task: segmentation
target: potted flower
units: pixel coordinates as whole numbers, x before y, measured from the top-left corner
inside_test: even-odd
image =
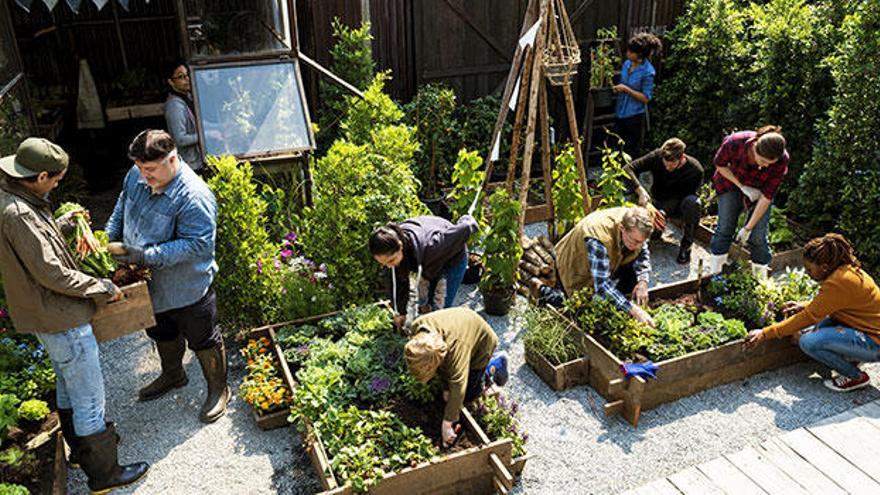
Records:
[[[596,107],[603,108],[612,106],[614,102],[614,95],[612,89],[612,82],[616,67],[620,61],[616,51],[617,35],[616,25],[611,27],[597,30],[596,46],[591,49],[590,84],[590,89]]]
[[[499,189],[490,197],[490,207],[491,221],[483,242],[484,252],[483,257],[484,269],[480,285],[480,290],[483,297],[486,312],[493,315],[505,315],[513,305],[515,294],[515,285],[517,278],[517,267],[523,252],[520,242],[518,224],[520,209],[519,203],[511,197],[505,189]]]

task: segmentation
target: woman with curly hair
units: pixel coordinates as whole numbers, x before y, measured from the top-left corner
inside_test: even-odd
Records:
[[[746,339],[746,347],[751,348],[769,338],[779,338],[799,334],[799,346],[806,354],[837,372],[837,376],[823,381],[827,388],[841,392],[850,391],[870,385],[870,376],[858,367],[858,363],[880,361],[880,290],[870,275],[863,271],[849,241],[841,235],[832,233],[809,241],[804,250],[804,266],[809,276],[820,283],[819,294],[809,302],[787,301],[783,309],[791,315],[785,320],[762,329],[752,330]]]

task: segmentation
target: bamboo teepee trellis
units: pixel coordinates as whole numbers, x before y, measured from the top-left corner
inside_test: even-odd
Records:
[[[525,16],[513,62],[507,81],[493,134],[492,148],[488,157],[483,189],[488,186],[494,164],[498,157],[500,134],[507,116],[511,100],[517,96],[510,155],[508,161],[506,188],[512,195],[518,159],[521,155],[523,164],[519,196],[521,207],[519,228],[522,235],[527,204],[531,166],[535,144],[536,123],[540,117],[542,164],[545,194],[549,209],[548,230],[552,233],[555,214],[552,199],[552,187],[548,108],[546,82],[562,87],[563,91],[570,134],[573,142],[585,215],[590,212],[590,201],[571,88],[571,79],[580,61],[579,48],[562,0],[530,0]],[[521,151],[522,128],[525,123],[525,136]]]

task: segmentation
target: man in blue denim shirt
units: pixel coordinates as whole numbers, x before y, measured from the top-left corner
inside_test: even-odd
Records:
[[[157,324],[146,333],[155,340],[162,367],[160,376],[139,391],[139,400],[152,400],[160,397],[173,388],[180,388],[189,382],[182,365],[187,342],[198,358],[208,386],[208,396],[201,410],[200,419],[207,423],[215,421],[225,413],[230,394],[227,382],[227,364],[224,346],[217,322],[216,297],[211,285],[217,270],[214,254],[217,206],[215,198],[206,184],[178,157],[175,142],[166,131],[146,130],[137,136],[129,147],[129,157],[136,163],[125,177],[122,191],[105,229],[111,240],[122,240],[126,255],[117,257],[120,262],[147,266],[153,272],[149,286]]]

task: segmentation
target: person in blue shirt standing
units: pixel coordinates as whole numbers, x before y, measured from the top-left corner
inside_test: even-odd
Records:
[[[656,72],[649,59],[651,55],[659,51],[663,47],[659,37],[649,33],[640,33],[633,36],[627,44],[626,59],[622,66],[619,83],[613,86],[613,90],[617,95],[615,111],[617,133],[624,142],[624,151],[632,157],[639,155],[643,127],[647,110],[647,104],[653,98],[654,79]]]
[[[200,177],[179,157],[175,142],[167,132],[159,130],[146,130],[139,134],[129,146],[128,154],[135,164],[125,177],[122,191],[106,227],[106,232],[111,240],[123,242],[124,255],[116,257],[121,262],[141,265],[151,268],[152,277],[149,287],[157,324],[146,332],[155,341],[162,368],[160,376],[139,391],[139,399],[144,401],[159,398],[171,389],[184,386],[188,381],[182,363],[187,343],[197,356],[207,383],[208,395],[200,414],[200,420],[206,423],[214,422],[225,413],[230,391],[227,381],[227,363],[224,345],[217,321],[216,299],[212,284],[218,268],[214,258],[217,206],[215,197]]]

